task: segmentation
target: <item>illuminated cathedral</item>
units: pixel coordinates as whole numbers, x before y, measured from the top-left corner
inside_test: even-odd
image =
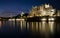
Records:
[[[35,16],[54,16],[54,15],[56,11],[56,9],[54,9],[51,5],[47,4],[43,4],[39,6],[35,6],[31,8],[28,16],[32,17]]]

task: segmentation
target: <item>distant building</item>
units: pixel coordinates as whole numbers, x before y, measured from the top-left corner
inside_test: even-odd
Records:
[[[41,4],[43,5],[32,7],[32,9],[30,11],[28,16],[32,16],[30,17],[35,16],[53,16],[55,14],[56,10],[57,9],[54,9],[51,5],[47,4]]]

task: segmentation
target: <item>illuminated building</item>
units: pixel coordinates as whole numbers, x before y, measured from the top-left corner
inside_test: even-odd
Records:
[[[30,11],[29,15],[27,15],[32,17],[35,16],[53,16],[54,15],[56,11],[51,5],[47,4],[41,4],[43,5],[32,7],[32,9]]]

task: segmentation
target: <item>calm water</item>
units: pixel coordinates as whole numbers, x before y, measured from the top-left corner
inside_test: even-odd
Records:
[[[11,21],[7,20],[9,21],[0,21],[0,37],[14,37],[18,38],[16,37],[25,38],[58,38],[60,34],[60,23],[59,22],[57,23],[53,21],[51,22],[44,22],[46,21],[38,22],[29,22],[17,20],[18,21]]]

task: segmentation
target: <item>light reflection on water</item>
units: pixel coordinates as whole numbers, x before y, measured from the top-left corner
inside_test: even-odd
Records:
[[[42,36],[43,35],[47,38],[50,36],[48,35],[54,35],[56,29],[58,33],[59,32],[59,28],[56,28],[59,27],[60,24],[58,23],[53,22],[55,21],[49,22],[44,22],[46,21],[38,22],[32,22],[20,21],[0,21],[0,26],[1,30],[4,30],[1,32],[9,31],[10,30],[11,32],[11,29],[14,33],[15,31],[19,32],[22,31],[20,32],[24,31],[25,32],[27,30],[31,32],[31,34],[38,34]],[[57,24],[57,27],[56,26]],[[7,29],[8,29],[9,30],[7,30]]]
[[[33,32],[35,28],[36,31],[43,31],[41,32],[50,31],[52,33],[54,29],[54,22],[47,22],[49,23],[45,22],[27,22],[27,28],[28,30],[30,27]]]
[[[1,29],[2,22],[0,20],[0,27]]]

